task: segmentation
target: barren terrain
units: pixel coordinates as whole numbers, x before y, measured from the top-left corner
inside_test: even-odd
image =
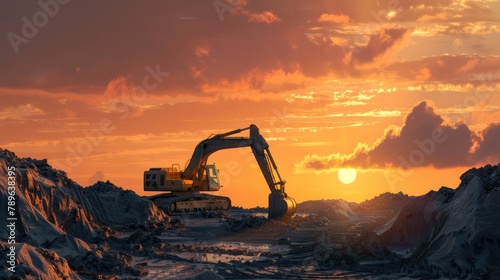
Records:
[[[7,205],[9,194],[7,174],[9,166],[16,166],[15,211],[7,213],[5,208],[1,211],[4,221],[9,215],[16,220],[15,229],[0,228],[0,244],[2,269],[0,277],[16,279],[334,279],[406,279],[410,278],[439,279],[473,278],[494,279],[500,277],[500,230],[498,222],[500,218],[500,165],[470,169],[461,176],[461,183],[455,190],[445,187],[422,196],[408,196],[402,193],[385,193],[359,204],[334,199],[301,202],[295,216],[285,221],[267,220],[264,208],[248,209],[234,208],[226,212],[199,212],[195,214],[170,217],[149,200],[108,182],[100,182],[85,188],[70,180],[63,171],[53,169],[46,160],[19,158],[12,152],[0,149],[0,188],[2,205]],[[15,236],[15,272],[9,271],[10,239]]]

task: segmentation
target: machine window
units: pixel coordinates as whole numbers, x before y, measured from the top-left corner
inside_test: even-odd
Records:
[[[216,170],[215,166],[211,165],[213,166],[208,166],[206,167],[208,180],[210,185],[217,186],[219,185],[217,170]]]
[[[152,181],[154,182],[148,182],[147,187],[149,189],[157,189],[157,185],[156,182]]]

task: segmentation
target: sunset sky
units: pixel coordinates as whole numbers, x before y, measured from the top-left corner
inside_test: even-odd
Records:
[[[500,1],[487,0],[335,1],[246,1],[96,1],[43,0],[38,1],[3,1],[1,10],[0,71],[0,148],[12,150],[20,157],[44,158],[84,187],[104,179],[142,195],[142,173],[152,167],[167,167],[177,163],[184,166],[198,142],[212,135],[256,124],[268,142],[282,177],[287,181],[287,193],[298,201],[337,198],[359,202],[384,192],[402,192],[412,195],[420,195],[443,186],[457,187],[461,174],[471,167],[500,163]],[[249,148],[217,152],[208,160],[217,164],[224,187],[216,194],[229,196],[236,206],[267,206],[268,189]],[[356,168],[358,178],[351,184],[342,184],[337,177],[338,169],[345,167]]]

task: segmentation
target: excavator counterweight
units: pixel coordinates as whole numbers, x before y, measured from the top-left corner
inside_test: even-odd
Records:
[[[231,206],[230,198],[200,193],[204,191],[218,191],[221,187],[218,175],[218,171],[214,164],[207,164],[208,157],[219,150],[246,147],[251,147],[252,151],[270,190],[268,219],[285,219],[294,215],[296,211],[296,201],[285,193],[285,182],[281,177],[278,171],[277,166],[269,150],[269,145],[260,133],[257,127],[253,124],[248,127],[212,136],[202,141],[197,145],[185,170],[181,171],[179,165],[174,165],[169,168],[152,168],[144,173],[144,190],[168,192],[150,197],[157,205],[171,215],[175,215],[203,210],[229,210]],[[237,137],[231,136],[246,130],[250,130],[250,137]]]

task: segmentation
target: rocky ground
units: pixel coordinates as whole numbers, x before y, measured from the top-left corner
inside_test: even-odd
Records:
[[[170,278],[183,279],[205,273],[205,277],[221,276],[225,279],[245,279],[262,278],[271,279],[308,278],[312,279],[323,278],[327,279],[348,277],[357,278],[373,277],[395,272],[392,265],[399,261],[397,256],[385,248],[374,233],[363,230],[359,222],[341,221],[333,221],[313,215],[307,216],[298,216],[286,222],[270,221],[263,217],[254,215],[247,211],[230,211],[220,217],[207,218],[202,215],[181,217],[187,228],[170,230],[159,235],[140,230],[118,238],[112,238],[111,247],[133,253],[135,263],[142,265],[149,270],[146,278],[166,279]],[[221,279],[219,278],[198,278],[202,279]]]
[[[406,279],[410,278],[493,279],[500,277],[500,245],[499,210],[500,166],[490,166],[469,170],[461,176],[462,182],[457,189],[443,188],[418,197],[386,193],[359,204],[336,200],[307,201],[298,205],[299,212],[287,221],[266,220],[263,208],[249,210],[234,208],[226,213],[206,212],[171,218],[148,200],[108,182],[99,182],[85,189],[69,179],[63,171],[53,169],[47,161],[16,157],[12,152],[0,149],[0,199],[3,206],[8,204],[7,176],[9,166],[17,166],[16,180],[18,184],[16,192],[16,270],[14,274],[7,270],[10,232],[7,228],[0,228],[0,262],[2,266],[0,278],[25,279],[341,279]],[[6,209],[1,209],[3,218],[7,219]]]

